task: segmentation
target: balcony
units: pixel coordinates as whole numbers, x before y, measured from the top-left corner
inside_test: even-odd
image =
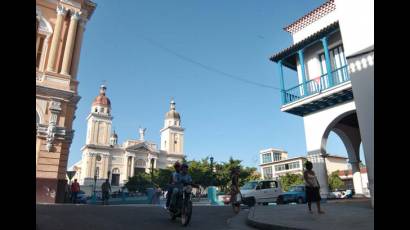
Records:
[[[348,66],[346,65],[332,71],[331,70],[332,80],[333,84],[329,84],[328,74],[327,73],[306,82],[290,88],[284,91],[284,101],[283,106],[302,99],[312,95],[319,94],[323,91],[331,88],[346,82],[350,81],[350,77],[348,73]]]

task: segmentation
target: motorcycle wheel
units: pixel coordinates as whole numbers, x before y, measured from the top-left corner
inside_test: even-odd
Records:
[[[182,209],[181,218],[181,222],[182,226],[187,226],[189,224],[192,214],[192,203],[191,201],[187,201],[184,205]]]
[[[175,213],[170,211],[169,213],[170,213],[171,220],[175,220],[177,216],[176,217]]]

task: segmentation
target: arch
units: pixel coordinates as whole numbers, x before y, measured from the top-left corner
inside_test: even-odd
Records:
[[[120,170],[117,168],[113,168],[112,170],[112,174],[120,174]]]
[[[335,127],[341,120],[350,115],[355,114],[356,114],[356,109],[351,109],[353,110],[349,110],[341,114],[334,119],[333,120],[327,127],[323,133],[322,136],[320,149],[322,153],[326,153],[326,148],[327,140],[331,131],[333,130],[334,132]],[[342,140],[343,142],[343,138],[339,135],[340,133],[335,132]]]

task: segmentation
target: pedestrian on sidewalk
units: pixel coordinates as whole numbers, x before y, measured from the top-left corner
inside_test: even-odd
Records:
[[[316,202],[319,215],[325,213],[321,210],[320,203],[321,198],[320,193],[320,186],[314,171],[311,169],[313,169],[313,165],[311,161],[306,161],[305,165],[306,169],[303,174],[304,179],[305,183],[305,187],[307,202],[310,214],[311,212],[312,214],[311,204],[312,202]]]
[[[77,195],[80,190],[80,186],[78,182],[77,183],[77,179],[75,179],[71,186],[72,203],[74,203],[75,204],[77,200]]]
[[[103,204],[103,205],[107,204],[108,206],[109,195],[111,191],[111,187],[109,183],[109,179],[105,179],[107,180],[103,183],[101,188],[102,188]]]

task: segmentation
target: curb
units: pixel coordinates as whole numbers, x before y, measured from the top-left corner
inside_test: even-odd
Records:
[[[258,229],[265,230],[305,230],[300,228],[287,227],[279,225],[270,224],[262,222],[257,221],[253,219],[254,213],[255,211],[255,207],[252,207],[249,212],[246,222],[247,225]]]

